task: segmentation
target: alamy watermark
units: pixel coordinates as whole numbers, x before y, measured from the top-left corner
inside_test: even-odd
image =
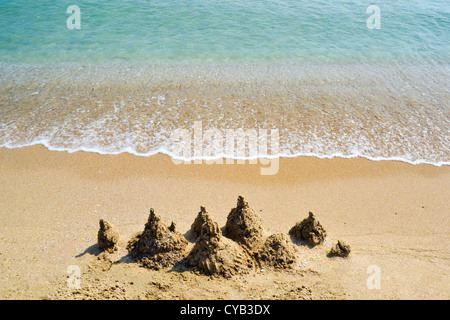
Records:
[[[260,170],[260,175],[273,175],[277,173],[279,169],[279,129],[270,129],[270,136],[267,129],[227,129],[223,131],[215,128],[211,129],[203,130],[202,121],[194,121],[193,130],[183,129],[178,129],[172,132],[171,137],[173,159],[171,160],[176,164],[200,164],[204,163],[209,164],[244,164],[248,162],[250,164],[259,164],[263,165]],[[269,144],[271,153],[269,153]]]
[[[81,29],[81,11],[78,5],[71,5],[67,8],[66,13],[71,14],[67,20],[66,23],[68,29],[70,30],[77,29]]]
[[[366,23],[368,29],[380,29],[381,27],[381,12],[380,8],[376,5],[369,5],[366,11],[367,14],[371,14],[367,20]]]
[[[69,275],[67,279],[67,284],[68,288],[73,290],[76,289],[81,289],[81,270],[79,266],[75,265],[69,265],[66,271]]]
[[[367,269],[367,274],[369,274],[369,278],[368,276],[366,283],[366,287],[370,290],[374,290],[375,289],[380,290],[381,288],[381,269],[376,265],[369,265]]]

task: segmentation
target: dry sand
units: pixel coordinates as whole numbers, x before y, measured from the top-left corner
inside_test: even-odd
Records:
[[[436,167],[428,165],[413,165],[392,161],[375,162],[364,159],[319,159],[308,157],[281,159],[279,173],[273,176],[260,176],[260,165],[214,165],[174,164],[169,157],[161,155],[144,158],[127,154],[115,155],[101,155],[81,152],[73,153],[50,151],[40,145],[16,149],[0,148],[0,299],[74,299],[85,298],[108,299],[406,299],[450,299],[450,167]],[[237,195],[242,195],[259,215],[268,234],[281,233],[287,234],[290,228],[313,212],[327,232],[326,242],[312,248],[296,244],[299,262],[297,267],[286,270],[256,269],[249,273],[235,275],[231,279],[211,278],[188,271],[152,270],[140,267],[127,256],[126,242],[145,227],[151,207],[167,226],[174,220],[179,233],[186,234],[203,205],[221,228],[225,225],[228,213],[235,207]],[[118,250],[109,254],[100,253],[96,244],[100,218],[114,224],[120,234]],[[326,253],[341,239],[352,247],[348,258],[329,258]],[[80,268],[81,289],[71,289],[67,287],[68,267],[74,265]],[[373,282],[376,270],[380,270],[380,287],[369,289],[366,283],[377,284]]]

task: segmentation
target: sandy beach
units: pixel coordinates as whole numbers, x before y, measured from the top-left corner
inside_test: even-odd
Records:
[[[0,2],[0,247],[0,300],[168,300],[184,306],[222,304],[216,300],[246,300],[246,305],[278,305],[286,313],[286,300],[450,300],[450,52],[448,39],[450,8],[447,1],[385,1],[375,4],[358,1],[183,1],[145,2],[110,0],[106,6],[90,0],[74,4],[61,2],[16,0]],[[165,310],[184,315],[181,309],[168,306]],[[294,311],[304,316],[304,307]],[[315,314],[324,308],[311,308]]]
[[[450,299],[450,226],[449,222],[450,194],[450,170],[449,166],[414,165],[392,161],[375,162],[360,158],[348,159],[319,159],[311,157],[280,159],[278,174],[270,176],[260,175],[260,164],[211,165],[205,164],[174,164],[168,156],[138,157],[130,154],[108,155],[80,152],[73,153],[50,151],[40,145],[15,149],[0,148],[0,299],[300,299]],[[166,225],[175,220],[178,232],[187,233],[201,206],[205,207],[221,228],[240,194],[260,216],[268,233],[287,233],[294,224],[307,217],[309,211],[313,212],[327,232],[326,242],[313,248],[297,244],[300,266],[292,270],[257,270],[227,279],[216,279],[188,272],[155,271],[140,267],[127,256],[126,244],[133,235],[142,231],[152,207]],[[115,225],[120,234],[119,250],[109,255],[101,254],[97,246],[97,232],[102,218]],[[329,258],[326,254],[337,240],[344,240],[352,249],[348,258]],[[70,289],[67,284],[69,265],[80,267],[81,290]],[[375,270],[379,271],[379,288],[371,286]]]

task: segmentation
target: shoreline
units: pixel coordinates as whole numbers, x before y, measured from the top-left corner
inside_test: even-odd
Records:
[[[306,157],[304,158],[328,159],[363,159],[375,162],[382,162],[386,161],[391,162],[399,162],[412,165],[429,165],[437,167],[450,166],[450,161],[442,161],[436,163],[421,159],[413,161],[399,157],[386,158],[382,157],[373,157],[359,154],[347,156],[342,154],[323,155],[311,154],[296,154],[290,155],[284,154],[272,155],[268,155],[261,157],[248,157],[244,158],[228,157],[223,156],[219,157],[195,157],[187,158],[177,157],[176,155],[160,150],[149,153],[141,154],[127,149],[116,152],[104,152],[100,150],[87,148],[71,149],[67,149],[51,147],[45,142],[39,142],[20,146],[0,146],[0,148],[11,149],[27,148],[36,146],[41,147],[45,147],[48,151],[57,152],[64,152],[70,154],[81,152],[84,153],[91,153],[99,155],[114,156],[125,154],[140,157],[165,156],[169,157],[174,162],[189,162],[193,164],[199,161],[203,162],[197,164],[208,164],[208,162],[224,161],[229,160],[235,162],[234,164],[238,164],[237,161],[254,161],[279,159],[286,158],[288,159]]]
[[[0,289],[0,297],[5,299],[62,298],[54,293],[65,286],[68,265],[81,265],[83,270],[90,270],[97,256],[95,250],[99,219],[103,218],[117,226],[125,242],[143,227],[151,207],[167,225],[174,220],[182,235],[188,231],[201,206],[205,206],[220,226],[224,225],[230,209],[234,207],[237,196],[242,195],[260,216],[269,233],[285,233],[312,210],[328,233],[326,245],[301,253],[310,274],[302,274],[301,281],[312,289],[312,298],[399,299],[430,298],[449,299],[450,226],[448,217],[450,181],[450,168],[446,166],[414,165],[393,161],[372,161],[360,158],[346,159],[341,158],[321,159],[306,157],[280,159],[279,173],[272,176],[260,176],[259,165],[182,165],[175,165],[168,156],[137,157],[129,154],[103,155],[81,152],[71,153],[50,151],[41,145],[16,149],[0,148],[0,200],[2,207],[0,214],[0,275],[3,280]],[[180,279],[164,271],[157,273],[126,263],[95,275],[103,281],[134,279],[134,283],[156,276],[161,283],[170,283],[170,289],[163,292],[157,290],[146,297],[154,300],[160,294],[167,299],[176,298],[175,293],[181,290],[185,294],[177,298],[190,298],[189,289],[176,286]],[[254,289],[263,283],[271,289],[275,299],[303,298],[286,294],[281,287],[275,290],[274,279],[280,279],[289,289],[296,275],[266,272],[264,276],[256,273],[253,277],[218,281],[211,298],[240,298],[236,283],[243,280],[251,282],[248,290]],[[328,259],[323,253],[338,240],[343,240],[353,248],[348,259]],[[368,265],[378,265],[382,271],[381,291],[366,289],[367,269]],[[179,275],[205,289],[198,293],[201,300],[211,282],[202,277],[196,278],[189,274]],[[147,286],[126,286],[130,299],[150,290]],[[248,299],[266,298],[262,291],[259,296],[246,292]],[[126,256],[123,244],[118,259]],[[219,289],[225,282],[229,292]],[[64,298],[76,298],[70,294]]]

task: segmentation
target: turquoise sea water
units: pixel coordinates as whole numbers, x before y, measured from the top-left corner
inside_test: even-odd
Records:
[[[331,62],[376,61],[450,61],[450,3],[446,0],[426,1],[422,0],[374,1],[322,1],[291,0],[279,1],[255,0],[176,0],[154,1],[135,0],[35,1],[23,0],[9,1],[1,0],[0,5],[0,60],[11,62],[50,63],[59,62],[104,63],[112,62],[135,62],[156,63],[293,61],[298,62],[321,61]],[[69,30],[65,24],[70,15],[65,10],[71,5],[78,5],[81,13],[81,30]],[[376,5],[380,8],[381,26],[380,30],[368,30],[366,22],[370,15],[366,11],[369,5]]]
[[[11,148],[42,144],[53,150],[84,151],[112,154],[127,152],[142,156],[163,153],[176,157],[171,133],[178,129],[190,131],[201,121],[204,130],[279,130],[279,152],[270,156],[364,157],[375,160],[393,159],[413,163],[450,164],[450,6],[449,0],[375,1],[353,1],[177,0],[155,1],[134,0],[84,1],[0,1],[0,146]],[[73,13],[66,10],[71,4],[80,8],[80,29],[69,30],[66,22]],[[370,4],[380,8],[380,29],[369,29],[367,21],[374,11],[366,12]],[[219,147],[215,157],[240,158],[235,152]]]

